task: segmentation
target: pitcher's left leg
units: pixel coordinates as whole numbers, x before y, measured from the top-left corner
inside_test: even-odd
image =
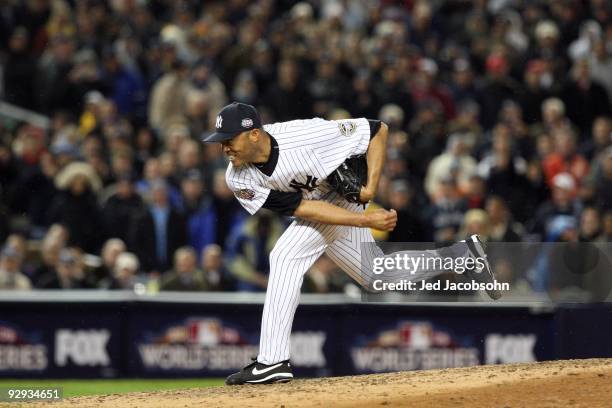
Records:
[[[290,337],[294,315],[298,304],[304,275],[325,250],[336,233],[336,226],[319,224],[298,220],[291,224],[279,239],[270,255],[270,271],[263,313],[258,361],[265,364],[274,364],[289,359],[290,353]]]

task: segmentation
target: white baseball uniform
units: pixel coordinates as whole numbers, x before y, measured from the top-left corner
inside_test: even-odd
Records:
[[[350,203],[331,189],[325,179],[349,157],[366,153],[371,139],[370,122],[364,118],[348,120],[332,121],[317,118],[264,125],[264,129],[272,138],[272,152],[267,163],[261,165],[247,164],[235,169],[230,162],[226,174],[227,184],[242,205],[252,215],[263,207],[290,215],[301,199],[322,200],[355,212],[365,211],[362,205]],[[264,364],[272,364],[289,359],[290,351],[289,342],[293,319],[298,303],[304,275],[315,261],[324,253],[358,283],[368,289],[375,276],[370,266],[373,257],[385,256],[376,245],[361,245],[375,242],[369,228],[330,225],[295,219],[279,239],[270,254],[270,271],[263,313],[258,361]],[[404,272],[385,276],[385,282],[402,279],[417,281],[432,277],[444,271],[421,270],[409,275]],[[438,251],[414,251],[415,256],[438,256]],[[288,213],[282,210],[286,205],[292,210]]]

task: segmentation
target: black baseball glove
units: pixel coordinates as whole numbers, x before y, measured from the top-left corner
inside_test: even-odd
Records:
[[[327,180],[334,190],[344,197],[348,201],[354,203],[361,203],[360,198],[361,188],[367,184],[367,180],[368,168],[365,154],[346,159],[338,168],[327,177]]]

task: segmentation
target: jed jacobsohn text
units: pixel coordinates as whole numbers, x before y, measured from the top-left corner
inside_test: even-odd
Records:
[[[413,275],[418,271],[453,271],[459,274],[463,273],[468,269],[476,268],[478,270],[484,269],[485,265],[485,261],[479,257],[475,258],[469,257],[434,257],[422,255],[420,256],[410,256],[407,254],[395,254],[395,256],[376,257],[373,261],[373,272],[376,274],[381,274],[386,271],[390,271],[403,270]]]
[[[381,280],[375,280],[373,283],[373,289],[377,291],[396,291],[431,290],[467,291],[488,290],[495,290],[506,291],[510,290],[509,283],[501,283],[496,280],[488,283],[477,282],[473,280],[469,282],[459,282],[459,283],[448,281],[429,282],[425,281],[416,282],[404,280],[397,282],[385,282]]]

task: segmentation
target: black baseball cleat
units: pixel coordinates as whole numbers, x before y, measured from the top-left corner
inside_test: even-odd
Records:
[[[478,235],[474,234],[467,238],[465,241],[468,247],[470,253],[473,258],[480,258],[481,262],[477,262],[475,268],[466,271],[467,278],[472,279],[480,283],[494,283],[496,279],[492,269],[488,261],[484,246]],[[496,289],[485,289],[489,297],[494,300],[500,299],[502,295],[500,291]]]
[[[254,358],[252,363],[248,365],[238,372],[231,375],[226,378],[225,385],[264,384],[288,382],[294,378],[289,360],[270,365],[260,363]]]

